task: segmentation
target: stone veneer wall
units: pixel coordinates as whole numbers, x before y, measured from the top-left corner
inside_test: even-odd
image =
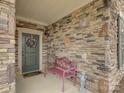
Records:
[[[0,0],[0,93],[15,93],[15,0]]]
[[[17,27],[23,28],[34,29],[35,30],[42,31],[44,33],[46,27],[42,25],[37,24],[25,21],[24,21],[17,19],[16,22],[16,27],[19,28]],[[18,64],[18,32],[16,29],[16,67],[17,71],[19,71]],[[43,51],[43,63],[47,62],[46,61],[46,55],[47,57],[46,52],[46,46],[45,48],[46,42],[45,44],[46,41],[46,39],[43,33],[43,47],[42,45]],[[43,65],[43,67],[44,67],[44,66]],[[43,70],[44,70],[44,69],[43,68]]]
[[[94,0],[94,1],[81,8],[77,10],[65,17],[59,20],[55,23],[54,23],[47,28],[46,32],[49,33],[48,36],[48,61],[54,60],[55,57],[64,55],[67,56],[73,60],[78,63],[78,70],[81,71],[85,72],[87,77],[86,84],[86,88],[93,92],[94,93],[99,93],[99,85],[98,85],[100,80],[106,80],[108,84],[108,76],[109,69],[107,65],[106,67],[105,56],[106,44],[107,34],[109,22],[109,14],[108,3],[110,2],[105,2],[105,0]]]
[[[118,3],[123,0],[117,1],[119,0],[94,0],[94,1],[79,9],[75,11],[67,16],[48,26],[46,30],[47,36],[47,42],[46,44],[48,57],[48,61],[54,60],[56,56],[57,57],[62,56],[67,56],[71,59],[78,63],[78,71],[82,71],[86,73],[87,78],[86,83],[86,88],[93,92],[94,93],[99,93],[99,85],[102,80],[106,82],[106,87],[108,87],[109,88],[108,93],[112,93],[115,87],[121,79],[123,75],[121,71],[117,69],[117,18],[117,14],[119,6]]]

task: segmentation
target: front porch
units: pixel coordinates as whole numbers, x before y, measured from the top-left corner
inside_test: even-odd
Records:
[[[44,77],[44,74],[40,74],[26,78],[22,77],[25,74],[39,71],[43,73],[47,73],[47,68],[51,66],[56,65],[56,58],[66,57],[77,64],[74,76],[77,80],[76,86],[73,86],[73,82],[68,79],[65,80],[65,93],[80,93],[81,84],[84,86],[87,92],[85,93],[114,93],[122,93],[123,89],[124,63],[124,6],[123,8],[124,2],[123,0],[67,0],[30,0],[12,0],[0,0],[0,93],[58,93],[62,92],[61,89],[62,82],[61,78],[54,74],[48,73],[46,77]],[[80,78],[80,74],[84,73],[85,78],[83,85]],[[68,65],[65,65],[64,62],[61,62],[60,67],[65,70]],[[119,85],[120,80],[122,83]]]

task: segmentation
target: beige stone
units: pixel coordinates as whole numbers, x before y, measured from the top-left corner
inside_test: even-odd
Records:
[[[15,40],[10,40],[10,44],[15,44],[16,43]]]
[[[0,49],[0,52],[7,52],[7,49]]]

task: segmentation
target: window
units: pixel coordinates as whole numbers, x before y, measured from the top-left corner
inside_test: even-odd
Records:
[[[124,20],[119,14],[118,16],[117,23],[118,27],[117,36],[118,40],[117,41],[117,55],[118,63],[118,67],[119,69],[123,69],[124,65]]]

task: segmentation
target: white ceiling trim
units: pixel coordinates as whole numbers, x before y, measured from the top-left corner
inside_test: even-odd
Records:
[[[16,16],[16,19],[19,20],[25,21],[37,24],[45,26],[47,26],[49,25],[43,22],[34,20],[29,18],[18,16]]]

